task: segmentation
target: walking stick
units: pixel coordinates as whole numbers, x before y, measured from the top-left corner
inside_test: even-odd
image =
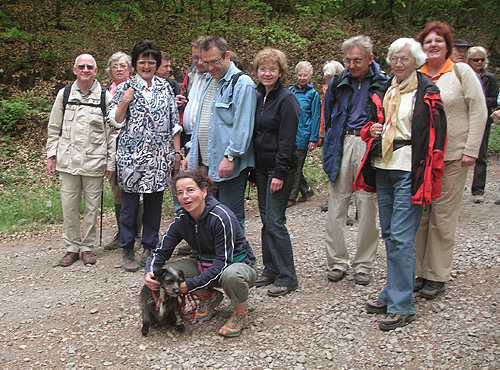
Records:
[[[100,209],[101,207],[100,214],[100,248],[102,245],[102,240],[103,222],[103,203],[104,185],[104,177],[102,180],[101,198],[101,202]]]

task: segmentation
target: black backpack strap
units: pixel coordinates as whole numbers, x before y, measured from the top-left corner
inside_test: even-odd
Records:
[[[62,134],[62,127],[64,122],[64,118],[66,107],[67,103],[68,104],[70,92],[71,92],[71,88],[72,84],[67,84],[64,89],[63,98],[63,108],[62,121],[60,130],[59,135],[60,137]]]
[[[65,86],[63,97],[63,120],[60,131],[59,136],[63,135],[62,134],[62,126],[64,122],[64,116],[67,105],[81,105],[93,107],[100,107],[104,118],[106,111],[106,96],[107,88],[101,87],[101,95],[99,104],[88,103],[74,102],[69,102],[69,97],[71,90],[72,83]]]
[[[234,92],[234,88],[239,78],[243,75],[245,75],[245,73],[240,71],[241,72],[239,72],[235,74],[231,77],[231,91],[229,97],[232,101],[233,94]]]

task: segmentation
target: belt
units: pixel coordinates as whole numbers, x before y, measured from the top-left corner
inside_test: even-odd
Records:
[[[360,136],[360,130],[348,130],[350,131],[346,131],[346,135]]]

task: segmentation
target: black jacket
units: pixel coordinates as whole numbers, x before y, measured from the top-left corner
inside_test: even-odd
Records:
[[[184,239],[193,249],[197,258],[206,261],[212,262],[212,265],[198,276],[185,280],[189,292],[203,288],[218,286],[218,281],[224,269],[235,262],[242,262],[255,265],[255,259],[253,252],[246,239],[233,212],[223,205],[212,196],[207,196],[205,208],[197,224],[189,213],[182,209],[178,212],[148,261],[145,272],[152,272],[163,267],[164,263],[170,259],[175,248]]]
[[[283,180],[288,170],[292,168],[296,168],[298,163],[296,139],[298,125],[300,114],[300,106],[294,94],[282,85],[279,78],[274,88],[264,101],[265,87],[260,83],[257,88],[259,94],[257,100],[256,114],[253,141],[253,147],[255,155],[255,168],[261,170],[274,170],[274,177]]]

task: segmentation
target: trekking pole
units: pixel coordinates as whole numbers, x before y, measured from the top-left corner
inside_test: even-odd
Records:
[[[102,244],[102,240],[103,222],[103,206],[104,188],[104,177],[102,180],[101,198],[101,202],[100,209],[101,207],[100,214],[100,243],[99,245],[101,248]]]

